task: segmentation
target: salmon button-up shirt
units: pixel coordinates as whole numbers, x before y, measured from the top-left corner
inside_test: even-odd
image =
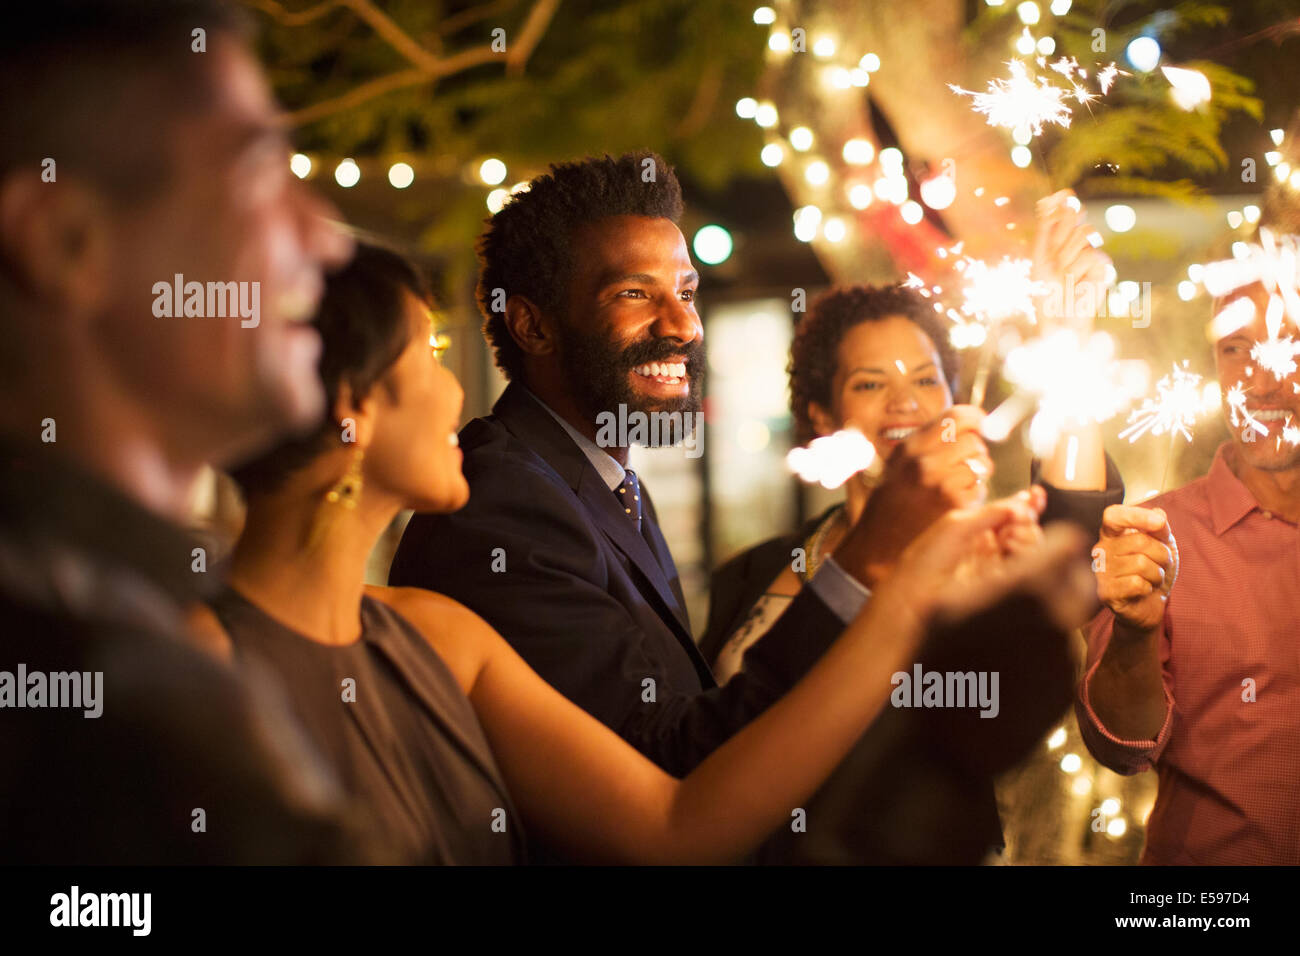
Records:
[[[1075,706],[1086,744],[1098,761],[1123,774],[1154,768],[1158,775],[1158,797],[1148,822],[1143,864],[1300,864],[1300,529],[1263,509],[1229,466],[1234,453],[1230,443],[1220,447],[1207,476],[1144,504],[1164,508],[1179,548],[1180,569],[1168,601],[1159,646],[1167,715],[1153,740],[1123,740],[1107,730],[1092,708],[1088,687],[1111,636],[1115,617],[1105,608],[1089,627],[1087,665]]]

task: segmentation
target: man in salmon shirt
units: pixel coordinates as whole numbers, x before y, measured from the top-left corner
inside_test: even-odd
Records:
[[[1088,663],[1075,705],[1088,749],[1105,765],[1125,775],[1155,768],[1159,793],[1148,823],[1142,863],[1162,865],[1300,864],[1300,530],[1300,448],[1294,426],[1300,423],[1300,384],[1293,364],[1285,378],[1262,366],[1254,346],[1269,339],[1266,320],[1271,291],[1258,283],[1235,290],[1220,304],[1242,318],[1226,327],[1217,319],[1216,368],[1233,437],[1219,448],[1208,475],[1140,506],[1110,506],[1093,555],[1100,597],[1106,606],[1090,626]],[[1232,410],[1226,396],[1238,384],[1244,392],[1246,418]],[[1279,331],[1283,340],[1296,331],[1290,316]]]

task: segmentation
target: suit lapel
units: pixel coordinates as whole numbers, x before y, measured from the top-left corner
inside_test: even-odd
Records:
[[[493,413],[515,436],[528,445],[566,480],[578,498],[588,516],[617,549],[634,565],[649,586],[647,597],[655,599],[661,618],[694,648],[694,644],[680,587],[675,578],[671,583],[665,569],[674,567],[670,553],[653,517],[653,507],[643,508],[643,524],[649,518],[649,541],[639,533],[595,468],[560,425],[523,387],[511,383],[494,406]],[[650,500],[643,494],[643,505]]]

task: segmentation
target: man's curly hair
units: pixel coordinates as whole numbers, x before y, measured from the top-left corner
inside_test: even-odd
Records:
[[[934,310],[933,303],[911,289],[899,286],[879,287],[864,284],[832,289],[815,300],[795,331],[788,368],[791,396],[791,409],[795,420],[797,440],[801,445],[818,436],[808,409],[813,402],[828,410],[832,407],[832,384],[837,370],[839,345],[846,334],[860,323],[901,316],[916,324],[931,340],[938,356],[942,372],[951,391],[957,392],[959,360],[949,341],[947,324]]]
[[[575,229],[585,224],[618,215],[635,215],[680,221],[683,209],[680,185],[671,167],[655,152],[640,151],[615,158],[608,156],[552,165],[549,172],[531,181],[529,189],[511,198],[490,220],[477,245],[480,269],[476,298],[484,320],[483,331],[494,352],[496,364],[509,380],[521,378],[524,356],[506,326],[504,311],[493,311],[494,298],[499,305],[512,295],[523,295],[548,314],[562,316],[573,271],[572,239]]]

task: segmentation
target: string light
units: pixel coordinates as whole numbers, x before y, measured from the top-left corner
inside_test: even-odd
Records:
[[[507,168],[504,162],[496,158],[488,158],[481,163],[478,170],[478,175],[483,183],[494,186],[503,182],[507,174]]]
[[[358,166],[353,159],[348,158],[341,161],[336,167],[334,173],[336,182],[343,188],[351,188],[359,182],[361,174]]]
[[[854,138],[846,141],[842,149],[842,156],[845,162],[854,165],[866,165],[871,163],[874,157],[874,147],[870,141],[862,138]]]
[[[410,186],[414,180],[414,170],[410,165],[404,162],[399,162],[394,164],[389,168],[388,175],[388,180],[393,187],[399,189],[404,189]]]

